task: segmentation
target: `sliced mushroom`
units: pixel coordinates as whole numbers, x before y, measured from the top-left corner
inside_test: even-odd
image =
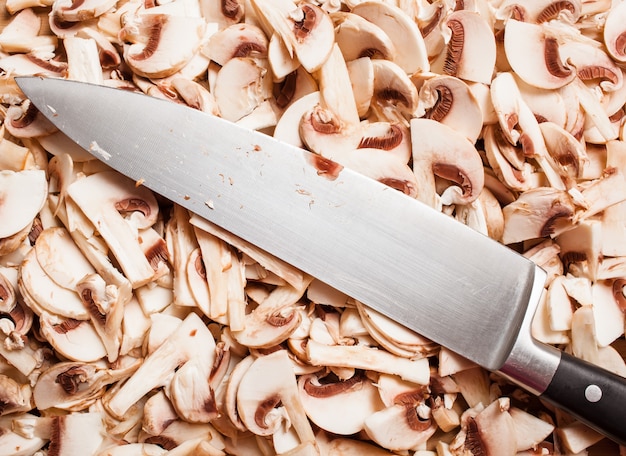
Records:
[[[448,41],[446,50],[432,66],[433,71],[443,74],[457,77],[464,80],[478,82],[487,84],[491,81],[496,61],[496,45],[493,31],[484,17],[477,13],[465,10],[451,12],[443,23],[450,31],[450,37]]]
[[[336,12],[331,15],[335,28],[335,39],[346,61],[351,61],[364,57],[394,60],[396,52],[394,44],[387,34],[378,26],[362,17],[357,14],[346,12]]]
[[[551,89],[557,89],[566,85],[576,77],[576,72],[564,63],[559,52],[560,43],[558,37],[553,35],[548,29],[541,25],[523,22],[514,19],[510,19],[506,22],[504,44],[508,61],[517,75],[527,83],[538,88]]]
[[[104,239],[119,263],[127,278],[135,288],[148,282],[154,277],[155,271],[143,252],[138,242],[136,233],[131,225],[123,218],[122,213],[133,213],[133,220],[138,228],[147,228],[153,224],[158,214],[158,207],[154,196],[147,188],[135,185],[134,181],[113,172],[101,172],[80,179],[68,186],[68,194],[97,229]]]
[[[20,105],[11,105],[7,110],[4,124],[8,132],[17,138],[30,138],[38,136],[44,136],[56,132],[57,128],[41,114],[34,104],[27,100]]]
[[[26,170],[17,172],[0,170],[0,192],[2,196],[2,202],[0,202],[0,217],[3,221],[0,231],[0,238],[8,237],[15,234],[29,225],[44,205],[47,191],[45,172],[41,170]]]
[[[131,22],[125,25],[121,32],[121,36],[132,43],[125,47],[124,54],[125,61],[132,69],[135,74],[150,78],[160,78],[172,75],[190,61],[199,46],[204,30],[204,21],[199,18],[159,14],[144,14],[137,17]],[[130,30],[140,30],[141,35],[149,37],[143,41],[134,42]]]
[[[418,112],[424,111],[424,117],[435,120],[451,127],[458,131],[463,132],[471,143],[475,143],[479,136],[483,125],[483,117],[481,109],[476,99],[467,84],[455,77],[443,75],[437,75],[424,80],[419,90],[419,101]]]
[[[351,12],[364,18],[379,27],[389,38],[395,47],[396,53],[394,61],[405,73],[410,74],[420,71],[429,71],[430,67],[427,50],[422,36],[416,23],[400,8],[389,3],[372,1],[359,2],[352,8]]]
[[[430,119],[411,119],[411,126],[413,161],[413,169],[418,182],[417,199],[433,207],[437,207],[439,203],[444,204],[466,204],[477,198],[484,184],[484,176],[482,162],[474,146],[460,133],[445,125]],[[436,192],[435,181],[435,174],[456,184],[447,188],[439,198]]]
[[[294,428],[301,443],[312,443],[315,439],[311,426],[307,418],[299,396],[296,378],[285,350],[280,350],[258,358],[248,367],[240,381],[237,390],[237,408],[239,416],[248,429],[257,435],[266,436],[273,434],[277,428],[285,425],[285,419]]]
[[[44,311],[39,317],[40,331],[53,348],[66,358],[70,360],[84,362],[91,362],[96,361],[106,356],[106,350],[100,338],[91,323],[85,320],[78,320],[67,318],[59,318]]]
[[[626,30],[624,30],[624,25],[626,18],[626,7],[621,2],[612,6],[608,13],[604,24],[603,35],[604,43],[611,57],[620,62],[626,62]]]
[[[255,25],[244,23],[240,23],[231,25],[219,31],[211,36],[207,44],[202,50],[203,53],[223,67],[229,59],[239,57],[247,57],[260,58],[267,57],[269,41],[261,29]]]

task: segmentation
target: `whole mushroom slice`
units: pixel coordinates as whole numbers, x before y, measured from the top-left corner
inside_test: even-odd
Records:
[[[516,19],[531,23],[541,23],[559,19],[573,24],[577,22],[581,15],[582,11],[582,2],[579,0],[535,0],[522,2],[518,0],[506,0],[500,5],[496,14],[500,17],[508,17],[513,15]]]
[[[211,36],[207,44],[202,48],[202,52],[212,60],[222,66],[230,59],[236,57],[247,57],[262,58],[267,57],[269,43],[267,38],[263,31],[256,25],[245,23],[241,23],[231,25],[219,31]]]
[[[351,12],[364,18],[379,27],[389,38],[395,47],[396,53],[394,61],[405,73],[410,74],[420,71],[429,71],[430,67],[427,50],[421,33],[415,21],[410,18],[401,8],[386,2],[368,1],[359,2],[352,8]]]
[[[101,340],[90,321],[64,318],[59,318],[44,311],[39,317],[40,331],[53,348],[64,357],[70,360],[82,362],[91,362],[96,361],[107,355],[106,350]]]
[[[32,170],[14,171],[2,170],[0,174],[0,218],[3,222],[0,227],[0,239],[12,236],[30,225],[35,217],[43,207],[46,199],[47,191],[46,175],[44,170]]]
[[[363,371],[356,371],[352,377],[344,380],[334,379],[332,374],[317,373],[299,376],[298,387],[302,404],[310,420],[321,428],[334,434],[345,435],[350,435],[361,431],[367,418],[383,407],[374,384]],[[335,412],[340,409],[346,412],[341,414]]]
[[[372,62],[374,76],[373,87],[373,95],[370,105],[370,109],[380,121],[399,122],[414,116],[418,107],[418,92],[416,87],[407,74],[396,63],[386,60],[374,59]]]
[[[124,273],[134,288],[147,283],[154,277],[155,271],[142,250],[137,238],[136,232],[122,214],[132,214],[132,221],[139,228],[147,228],[155,223],[158,213],[158,207],[155,197],[147,188],[135,185],[133,181],[115,172],[105,171],[88,176],[77,180],[68,187],[68,195],[78,206],[85,215],[98,230],[120,265]]]
[[[335,42],[335,37],[332,19],[322,8],[310,3],[304,3],[298,4],[291,0],[280,0],[272,2],[253,0],[251,4],[255,10],[282,39],[290,55],[295,54],[303,67],[310,73],[317,71],[323,64],[329,56]]]
[[[492,78],[496,61],[496,44],[493,31],[484,17],[477,13],[465,10],[460,10],[449,14],[443,23],[450,31],[450,36],[446,50],[437,61],[433,63],[433,71],[457,77],[464,80],[488,84]]]
[[[473,145],[462,134],[443,124],[430,119],[411,119],[411,126],[413,161],[413,169],[418,183],[417,198],[432,207],[436,207],[440,204],[466,204],[477,198],[484,184],[484,172],[481,158]],[[439,197],[436,191],[435,175],[448,180],[456,184],[450,187]]]
[[[43,116],[35,106],[28,100],[20,105],[11,105],[7,110],[4,123],[7,131],[16,138],[31,138],[39,136],[43,136],[51,134],[57,131],[57,128],[47,119]]]
[[[424,80],[419,90],[419,104],[416,112],[424,112],[423,117],[431,119],[447,125],[458,131],[463,132],[471,143],[475,143],[479,136],[483,125],[483,116],[481,107],[467,84],[462,80],[452,76],[442,75],[434,75]]]
[[[609,92],[617,90],[621,88],[623,84],[623,76],[622,71],[612,59],[602,49],[597,46],[595,42],[577,42],[572,40],[564,43],[560,46],[559,51],[562,59],[576,69],[576,73],[579,79],[594,84],[598,84],[603,91]]]
[[[335,27],[335,39],[346,61],[351,61],[362,57],[379,58],[390,60],[394,60],[396,54],[395,45],[386,33],[379,27],[373,23],[358,15],[353,13],[340,11],[331,14]]]
[[[239,416],[247,428],[256,435],[265,436],[272,435],[278,427],[285,426],[287,422],[294,428],[301,443],[313,443],[315,438],[301,401],[292,364],[285,350],[279,350],[272,353],[258,358],[248,367],[240,381],[237,390],[237,408]]]
[[[566,85],[576,77],[576,71],[564,63],[560,54],[560,40],[552,31],[541,25],[523,22],[514,19],[510,19],[506,22],[505,31],[504,46],[508,62],[517,75],[528,84],[542,89],[557,89]]]
[[[148,39],[142,42],[132,42],[124,48],[124,59],[134,73],[140,76],[151,78],[162,78],[174,74],[190,61],[200,45],[205,25],[201,18],[178,16],[162,14],[146,14],[138,16],[121,30],[121,36],[127,39],[131,38],[126,30],[133,28],[141,30]]]
[[[502,235],[502,243],[509,244],[531,239],[554,236],[565,228],[570,228],[575,209],[571,198],[567,192],[548,187],[539,187],[527,191],[521,194],[516,201],[503,207],[504,223],[504,231]]]

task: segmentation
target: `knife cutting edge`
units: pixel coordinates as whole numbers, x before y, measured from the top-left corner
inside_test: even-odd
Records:
[[[530,324],[544,288],[545,272],[512,250],[394,189],[298,148],[191,108],[140,94],[74,81],[21,76],[16,82],[36,107],[54,124],[80,146],[116,170],[161,195],[319,279],[428,338],[490,370],[497,371],[524,388],[563,409],[619,444],[626,445],[626,379],[532,339]]]

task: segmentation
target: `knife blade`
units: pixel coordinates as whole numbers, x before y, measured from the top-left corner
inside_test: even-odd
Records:
[[[521,255],[398,191],[319,156],[182,105],[131,92],[67,80],[23,77],[15,79],[23,92],[46,117],[77,144],[114,169],[189,210],[369,306],[409,328],[492,371],[496,371],[535,394],[559,406],[620,444],[626,444],[626,428],[620,420],[626,407],[626,379],[533,340],[529,326],[544,288],[545,273]]]

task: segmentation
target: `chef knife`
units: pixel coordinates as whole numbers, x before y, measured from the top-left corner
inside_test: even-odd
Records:
[[[533,263],[508,248],[396,190],[311,153],[224,120],[175,103],[127,91],[67,80],[24,77],[15,80],[31,101],[55,125],[80,146],[116,170],[178,204],[384,314],[403,325],[490,370],[495,371],[559,407],[620,444],[626,445],[626,379],[532,339],[529,325],[544,289],[545,273]]]

